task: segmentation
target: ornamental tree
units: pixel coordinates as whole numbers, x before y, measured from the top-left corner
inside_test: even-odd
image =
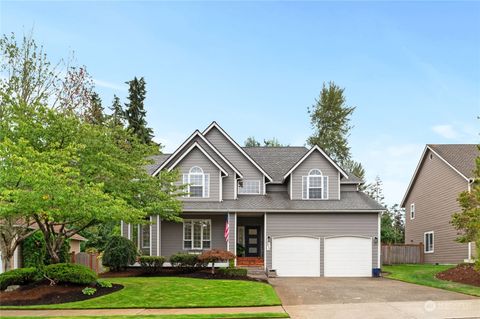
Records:
[[[203,252],[202,254],[198,256],[198,260],[203,263],[211,263],[211,272],[213,276],[215,273],[215,263],[217,262],[224,261],[228,261],[234,259],[235,259],[236,256],[232,253],[228,251],[215,249],[211,249],[213,250],[208,250]]]

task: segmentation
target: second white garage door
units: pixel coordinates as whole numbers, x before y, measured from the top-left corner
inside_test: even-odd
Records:
[[[320,277],[320,239],[311,237],[293,237],[288,237],[274,238],[272,242],[272,268],[276,270],[278,276],[285,277]]]
[[[372,273],[372,239],[370,238],[343,236],[345,237],[340,237],[326,238],[324,244],[324,273],[325,277],[370,277]]]

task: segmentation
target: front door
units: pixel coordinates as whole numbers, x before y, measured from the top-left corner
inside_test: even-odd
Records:
[[[245,226],[245,256],[250,257],[256,257],[260,256],[260,243],[261,239],[260,234],[260,226]]]

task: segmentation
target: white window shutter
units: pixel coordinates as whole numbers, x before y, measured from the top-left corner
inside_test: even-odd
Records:
[[[204,192],[203,197],[208,198],[209,196],[209,189],[210,183],[209,185],[210,179],[210,174],[204,174]]]
[[[302,176],[302,199],[308,199],[308,176]]]
[[[328,176],[324,176],[323,179],[323,186],[322,190],[323,194],[322,195],[322,199],[328,199],[328,187],[329,185],[328,180]]]

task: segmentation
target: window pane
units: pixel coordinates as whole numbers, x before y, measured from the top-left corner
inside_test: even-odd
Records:
[[[260,181],[258,180],[246,180],[242,181],[239,181],[238,188],[238,193],[241,194],[260,194]]]
[[[310,188],[309,191],[309,198],[312,199],[321,199],[322,189],[320,188]]]
[[[312,177],[311,175],[310,180],[309,188],[310,187],[322,187],[321,178],[322,177]]]
[[[194,221],[193,224],[193,248],[198,249],[202,248],[201,247],[201,240],[202,222],[200,221]]]
[[[203,187],[201,186],[190,186],[190,197],[203,197]]]
[[[210,227],[211,229],[210,223],[209,221],[203,221],[203,240],[210,240]]]
[[[192,247],[192,241],[184,241],[184,249],[191,249]]]
[[[184,239],[187,240],[191,240],[192,236],[191,231],[191,222],[184,222]]]
[[[150,246],[150,225],[143,225],[141,226],[142,230],[142,248],[149,248]]]
[[[203,241],[203,249],[210,249],[210,241]]]
[[[202,186],[203,184],[203,174],[190,174],[190,184],[196,186]]]

